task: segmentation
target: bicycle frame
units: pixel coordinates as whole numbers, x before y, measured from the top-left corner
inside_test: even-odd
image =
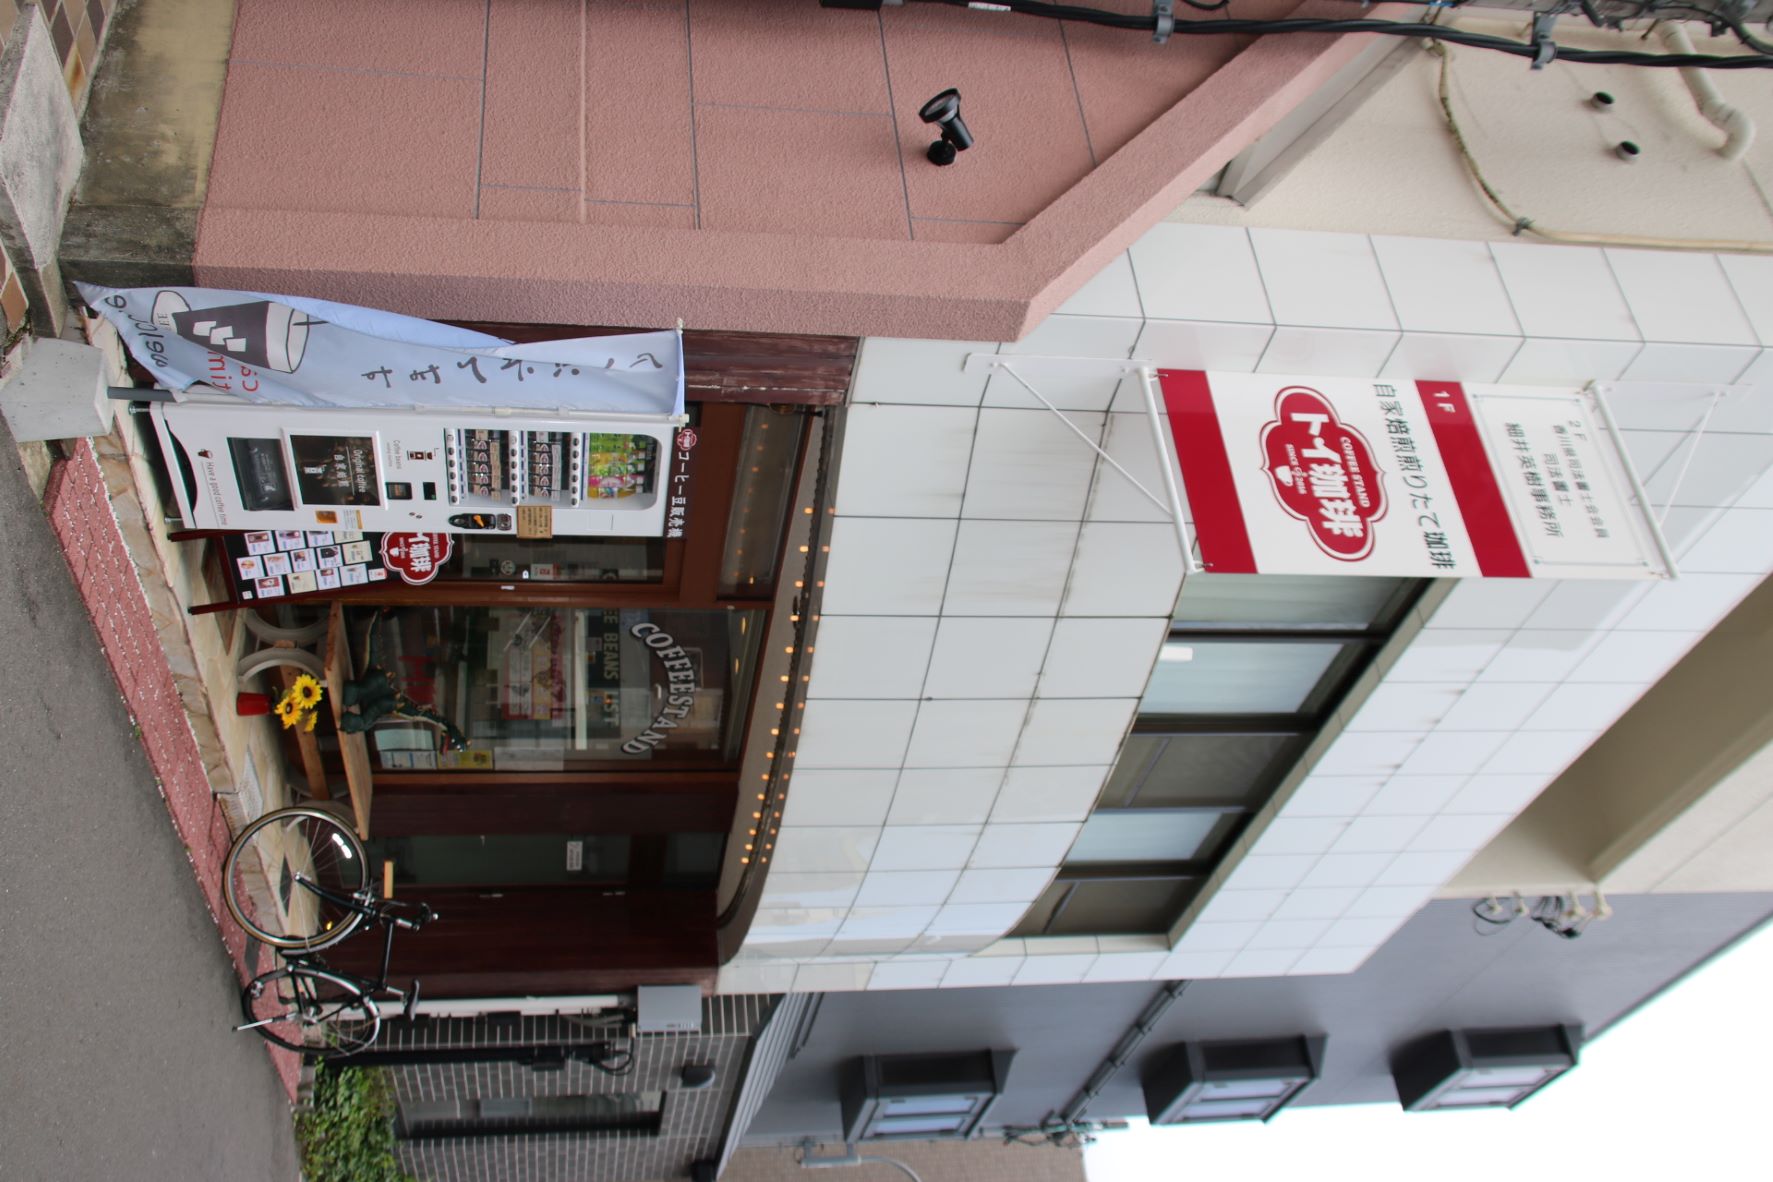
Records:
[[[386,993],[402,999],[406,1016],[410,1018],[418,997],[417,981],[411,991],[404,991],[388,984],[388,974],[394,934],[398,930],[419,931],[423,925],[436,917],[427,905],[401,903],[390,900],[377,900],[367,890],[346,896],[296,874],[295,882],[322,898],[352,911],[385,928],[384,945],[378,976],[373,980],[328,966],[319,950],[308,952],[284,951],[285,963],[299,963],[321,968],[356,985],[367,995]],[[415,906],[419,913],[417,918],[409,919],[395,913],[400,909]]]

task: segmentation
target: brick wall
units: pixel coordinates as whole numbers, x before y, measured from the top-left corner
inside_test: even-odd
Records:
[[[122,0],[46,0],[34,5],[15,0],[0,0],[0,50],[10,41],[22,18],[45,20],[76,112],[82,111],[90,91],[92,75],[115,8]],[[27,297],[8,251],[0,248],[0,311],[4,317],[4,344],[23,327],[27,314]]]
[[[0,0],[0,45],[4,45],[24,10],[35,7],[49,29],[70,95],[77,109],[82,107],[89,91],[91,79],[111,16],[120,0],[42,0],[34,5],[15,0]]]
[[[859,1153],[893,1157],[911,1167],[924,1182],[1085,1182],[1082,1147],[1007,1145],[993,1139],[962,1142],[900,1142],[858,1145]],[[906,1176],[890,1165],[873,1163],[814,1173],[797,1165],[801,1150],[786,1148],[747,1148],[735,1153],[720,1182],[904,1182]],[[844,1146],[824,1144],[812,1150],[817,1157],[842,1154]]]
[[[634,1067],[628,1075],[610,1076],[585,1063],[570,1060],[563,1069],[539,1071],[517,1063],[431,1063],[390,1068],[401,1104],[439,1100],[665,1093],[660,1134],[583,1132],[402,1141],[398,1151],[403,1167],[425,1182],[643,1182],[688,1178],[692,1162],[717,1158],[729,1113],[744,1077],[753,1037],[770,1022],[778,999],[767,995],[729,995],[705,999],[701,1033],[641,1035],[634,1039]],[[512,1045],[570,1045],[611,1038],[611,1033],[561,1016],[514,1019],[431,1020],[387,1026],[377,1051]],[[714,1085],[688,1092],[679,1086],[679,1070],[686,1064],[711,1064],[716,1070]]]

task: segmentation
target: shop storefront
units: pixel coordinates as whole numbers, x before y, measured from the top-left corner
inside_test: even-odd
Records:
[[[367,471],[343,434],[304,427],[335,412],[301,409],[278,414],[278,437],[318,439],[290,478],[315,485],[287,490],[230,435],[197,442],[163,439],[169,480],[202,484],[200,453],[216,456],[244,493],[310,513],[330,489],[348,513],[354,483],[377,488],[379,508],[424,507],[434,491],[444,514],[509,511],[513,488],[555,497],[555,537],[520,537],[506,529],[447,528],[417,559],[386,539],[419,536],[343,528],[327,539],[313,528],[212,533],[207,541],[239,607],[290,626],[323,617],[338,605],[354,674],[381,668],[412,709],[379,720],[361,736],[372,800],[359,799],[347,735],[284,733],[289,782],[345,802],[347,781],[377,872],[398,897],[427,902],[447,919],[400,946],[398,972],[422,978],[428,996],[588,992],[670,981],[711,981],[716,964],[717,887],[743,840],[740,781],[754,711],[771,708],[758,688],[767,649],[791,644],[792,625],[780,607],[790,523],[814,511],[797,500],[825,411],[843,398],[855,349],[850,339],[685,333],[686,424],[680,429],[580,435],[443,429],[441,448],[364,446],[366,456],[420,453],[413,472]],[[566,536],[576,498],[595,508],[599,480],[641,477],[609,497],[618,524],[630,499],[658,506],[656,529]],[[341,965],[380,954],[364,940],[328,954]],[[492,331],[522,340],[586,332],[497,326]]]

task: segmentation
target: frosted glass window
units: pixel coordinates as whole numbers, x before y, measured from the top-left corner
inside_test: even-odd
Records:
[[[1290,1079],[1250,1079],[1242,1080],[1210,1081],[1202,1088],[1201,1098],[1206,1101],[1251,1098],[1279,1098],[1296,1086],[1298,1081]]]
[[[1133,934],[1166,932],[1198,889],[1201,880],[1189,878],[1152,878],[1115,880],[1059,881],[1052,884],[1012,932],[1015,936]]]
[[[1204,1100],[1189,1104],[1183,1109],[1183,1119],[1188,1120],[1206,1120],[1260,1117],[1266,1115],[1272,1105],[1272,1100],[1258,1098],[1220,1101]]]
[[[1193,651],[1188,660],[1159,658],[1140,708],[1142,714],[1278,714],[1299,712],[1345,646],[1340,643],[1196,641],[1184,645],[1166,644],[1166,652]]]
[[[1510,1067],[1482,1067],[1469,1069],[1463,1077],[1462,1087],[1517,1087],[1536,1086],[1543,1082],[1550,1073],[1555,1070],[1540,1066],[1514,1066]]]
[[[958,1133],[970,1117],[970,1111],[968,1115],[952,1116],[891,1116],[880,1118],[871,1128],[870,1136],[899,1136],[951,1134]]]
[[[1493,1106],[1510,1104],[1520,1097],[1524,1089],[1518,1087],[1463,1088],[1442,1095],[1434,1104],[1438,1108]]]
[[[966,1115],[971,1113],[977,1102],[977,1098],[969,1095],[939,1096],[923,1097],[895,1097],[882,1100],[882,1111],[891,1116]]]
[[[1066,860],[1067,864],[1117,862],[1184,861],[1199,857],[1203,845],[1221,824],[1222,815],[1214,812],[1160,812],[1141,810],[1106,810],[1094,813],[1086,823]]]
[[[1174,619],[1179,627],[1218,626],[1363,629],[1376,623],[1407,580],[1366,576],[1328,576],[1203,574],[1186,577]]]

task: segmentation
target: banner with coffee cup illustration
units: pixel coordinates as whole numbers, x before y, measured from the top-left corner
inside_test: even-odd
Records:
[[[132,356],[165,387],[181,392],[199,384],[255,403],[334,408],[380,407],[475,408],[492,407],[676,415],[683,413],[683,364],[680,332],[663,331],[516,344],[494,336],[384,311],[300,297],[187,287],[117,289],[79,283],[83,299],[117,328]]]

